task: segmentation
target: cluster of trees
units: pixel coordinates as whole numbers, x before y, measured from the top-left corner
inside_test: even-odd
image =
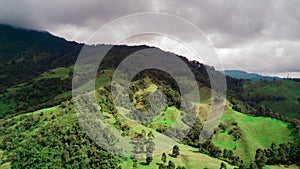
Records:
[[[159,169],[175,169],[175,167],[176,167],[174,162],[170,160],[169,161],[167,165],[163,164],[159,164]]]
[[[295,164],[299,164],[300,158],[300,144],[298,143],[287,143],[281,144],[277,146],[273,143],[270,148],[266,149],[257,149],[256,152],[255,159],[252,163],[252,165],[256,165],[259,168],[263,168],[263,166],[268,165],[273,165],[282,164],[286,165]]]
[[[197,118],[195,121],[194,125],[191,128],[188,132],[188,133],[184,139],[183,142],[188,145],[195,147],[199,147],[199,142],[201,130],[202,130],[203,126],[200,120],[200,119]]]
[[[266,149],[256,149],[255,160],[249,163],[251,164],[247,166],[238,156],[235,156],[232,150],[224,149],[223,152],[220,149],[218,152],[218,149],[214,150],[215,149],[211,143],[208,142],[203,145],[201,145],[199,149],[202,153],[206,153],[208,152],[213,156],[220,159],[224,160],[233,165],[238,166],[239,169],[261,169],[266,165],[277,165],[281,164],[283,165],[298,164],[300,159],[300,147],[298,143],[287,143],[281,144],[277,146],[273,143],[270,148]],[[225,164],[221,164],[221,168],[226,168]]]
[[[242,134],[241,129],[237,126],[236,126],[227,133],[231,135],[234,137],[234,141],[235,141],[239,140],[242,136]]]
[[[232,150],[224,149],[223,151],[218,147],[213,144],[210,140],[207,141],[199,145],[199,152],[202,153],[207,154],[215,158],[216,158],[227,161],[229,163],[236,166],[242,166],[244,163],[242,159],[240,159],[240,157],[234,155],[234,153]]]
[[[65,109],[59,110],[51,112],[27,115],[15,117],[10,120],[0,120],[1,131],[0,137],[4,139],[0,142],[0,149],[4,150],[4,156],[6,157],[2,163],[10,162],[12,168],[81,168],[118,168],[122,159],[114,154],[108,152],[100,147],[92,140],[87,136],[79,123],[73,110],[69,111],[69,106]],[[62,122],[64,118],[67,122]]]
[[[132,158],[134,163],[135,163],[137,162],[135,153],[136,154],[146,154],[146,164],[148,165],[152,162],[153,158],[152,156],[153,152],[155,149],[155,144],[153,141],[154,137],[155,138],[152,132],[151,131],[147,134],[143,129],[141,133],[135,133],[135,136],[131,138],[131,144],[135,145],[134,146],[134,150],[133,151],[134,155],[130,158]],[[135,167],[136,164],[134,164]]]
[[[244,161],[237,156],[235,156],[232,150],[224,149],[222,155],[221,159],[223,159],[229,163],[236,166],[242,166],[244,165]]]
[[[236,141],[238,140],[241,139],[242,135],[242,131],[240,127],[239,127],[237,122],[233,122],[231,123],[233,127],[234,128],[229,129],[228,134],[233,136],[235,142]],[[217,131],[216,129],[216,133],[218,130],[224,130],[222,131],[228,130],[228,126],[223,123],[219,123],[221,124],[219,125]]]
[[[238,166],[242,169],[250,168],[251,169],[258,168],[262,168],[266,165],[276,165],[281,164],[286,165],[295,164],[299,163],[300,159],[300,144],[298,143],[287,143],[281,144],[277,146],[273,143],[270,148],[262,150],[263,149],[257,149],[254,162],[253,160],[248,167],[244,164],[243,160],[241,159],[237,156],[235,156],[232,150],[224,149],[223,151],[217,147],[212,144],[211,141],[207,141],[204,143],[199,145],[199,152],[202,153],[208,154],[213,157],[221,159],[226,161],[233,165]]]
[[[218,147],[213,144],[210,140],[207,141],[201,144],[199,144],[199,152],[202,153],[207,154],[213,157],[217,158],[221,157],[222,153],[222,150]]]
[[[177,168],[176,167],[175,163],[171,160],[168,161],[170,162],[166,163],[167,161],[167,157],[166,153],[162,153],[161,159],[162,163],[159,164],[159,169],[176,169],[174,168],[178,169],[187,169],[183,166],[177,166]],[[175,156],[179,155],[179,148],[176,144],[173,148],[172,156],[173,155],[174,157],[174,154],[178,154]]]
[[[8,92],[2,95],[2,101],[6,104],[10,105],[10,109],[6,112],[2,112],[2,116],[10,115],[14,114],[14,115],[32,111],[40,109],[47,106],[48,107],[52,106],[57,105],[71,97],[70,95],[63,98],[59,98],[53,99],[58,95],[63,93],[71,89],[71,77],[63,80],[59,78],[54,78],[35,80],[28,84],[13,91]]]

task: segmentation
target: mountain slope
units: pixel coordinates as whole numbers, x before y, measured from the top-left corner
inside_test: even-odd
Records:
[[[0,136],[0,167],[23,168],[28,167],[49,168],[115,168],[136,165],[143,168],[158,168],[161,163],[159,155],[154,157],[148,166],[143,158],[130,157],[133,159],[122,158],[112,154],[103,149],[89,138],[78,121],[71,97],[71,81],[73,74],[73,65],[82,45],[74,42],[67,42],[48,33],[13,28],[9,26],[1,25],[0,34],[3,41],[0,45],[0,61],[1,71],[0,76],[2,80],[0,84],[0,127],[1,131]],[[262,117],[254,117],[231,110],[231,105],[225,113],[222,121],[226,127],[216,132],[211,141],[199,144],[199,132],[202,128],[211,103],[216,98],[211,98],[211,86],[208,71],[219,76],[223,76],[212,67],[194,61],[190,62],[185,57],[155,49],[162,56],[180,57],[188,66],[194,74],[198,84],[201,97],[201,103],[185,103],[185,107],[189,108],[187,112],[180,112],[180,92],[174,79],[167,73],[153,69],[142,71],[133,78],[129,92],[132,103],[137,109],[146,110],[149,106],[149,95],[160,88],[166,94],[168,102],[164,110],[156,112],[158,116],[150,123],[139,123],[129,119],[138,114],[130,109],[123,109],[126,115],[117,112],[113,102],[110,90],[111,79],[116,67],[124,58],[137,51],[152,48],[147,46],[122,46],[96,45],[100,48],[112,48],[105,57],[98,71],[96,81],[96,98],[104,119],[117,133],[134,138],[139,137],[151,142],[150,136],[144,136],[150,132],[156,137],[160,137],[165,139],[162,145],[156,145],[157,148],[172,145],[175,141],[179,141],[180,154],[176,159],[171,153],[171,149],[166,151],[168,160],[172,160],[176,166],[184,166],[188,168],[210,167],[219,169],[222,162],[229,168],[240,165],[242,159],[246,164],[253,160],[257,148],[265,149],[273,143],[278,143],[294,142],[289,147],[297,146],[292,134],[299,132],[295,126],[273,119]],[[193,105],[201,105],[202,109],[196,110],[199,116],[194,124],[190,124],[189,114],[193,113]],[[237,89],[241,86],[248,85],[243,81],[232,78],[228,78],[231,87]],[[294,147],[295,151],[288,151],[291,155],[285,157],[294,164],[299,158],[297,154],[298,149]],[[77,86],[76,91],[83,91],[93,82],[88,79]],[[233,90],[229,92],[230,97],[236,99],[239,104],[246,105],[243,99],[237,97]],[[228,158],[223,155],[225,149],[234,150],[234,158]],[[186,136],[183,141],[171,139],[178,135]],[[228,134],[236,125],[240,126],[240,131],[235,129],[232,134]],[[233,135],[238,138],[241,131],[242,135],[240,140],[234,140]],[[137,117],[144,119],[149,118],[148,114]],[[175,129],[163,133],[173,125]],[[189,131],[185,129],[189,125],[193,128]],[[133,140],[133,148],[139,144]],[[193,93],[188,93],[188,97],[194,97]],[[278,129],[276,134],[270,133]],[[246,107],[244,113],[248,113]],[[235,151],[232,145],[236,145]],[[225,86],[214,86],[221,88]],[[255,88],[249,86],[250,90]],[[273,162],[268,164],[278,164]],[[258,105],[254,103],[253,107]]]
[[[250,83],[248,82],[244,83],[243,88],[242,96],[244,100],[252,105],[255,105],[261,108],[261,111],[267,112],[271,110],[274,113],[278,113],[279,115],[293,119],[295,118],[300,120],[300,116],[299,112],[300,108],[300,82],[295,81],[291,80],[282,80],[278,81],[259,81]]]
[[[61,38],[52,35],[46,32],[40,32],[31,30],[27,30],[15,28],[7,25],[0,25],[0,89],[1,93],[6,89],[15,85],[32,80],[39,75],[44,72],[51,69],[59,67],[68,66],[75,63],[75,61],[81,49],[82,45],[74,42],[69,42]]]

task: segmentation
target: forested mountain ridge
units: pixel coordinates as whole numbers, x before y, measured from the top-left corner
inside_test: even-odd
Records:
[[[69,66],[75,63],[77,57],[81,49],[82,45],[74,42],[69,42],[62,38],[54,36],[47,32],[42,32],[31,30],[27,30],[19,28],[15,28],[7,25],[0,25],[0,91],[4,91],[5,89],[21,83],[26,82],[32,80],[39,75],[46,71],[59,67]]]
[[[1,109],[0,116],[7,113],[26,112],[36,110],[45,106],[46,103],[53,106],[64,100],[64,96],[56,100],[55,96],[59,95],[71,90],[71,82],[73,69],[72,65],[74,65],[81,49],[83,45],[75,42],[69,42],[61,38],[56,37],[46,32],[41,32],[16,28],[6,25],[0,25],[0,36],[3,40],[0,46],[0,89],[2,96],[0,100]],[[132,46],[118,45],[114,46],[108,45],[99,45],[110,48],[99,69],[116,68],[121,61],[129,55],[140,50],[150,48],[149,46]],[[195,62],[189,62],[185,57],[178,56],[191,68],[199,83],[205,86],[210,86],[209,78],[206,69],[210,69],[210,71],[219,74],[213,67]],[[57,72],[60,73],[67,73],[66,78],[58,78],[49,74]],[[163,76],[158,76],[164,81],[168,81],[172,83],[173,87],[176,85],[168,75]],[[161,73],[154,70],[147,73],[154,74]],[[59,67],[69,67],[67,71],[59,71],[64,69]],[[44,75],[51,78],[37,78]],[[70,91],[65,98],[70,98]]]
[[[223,117],[219,126],[210,140],[202,144],[197,141],[211,102],[210,83],[207,69],[218,74],[212,67],[194,61],[190,62],[186,58],[179,56],[191,69],[197,80],[201,97],[201,103],[192,103],[200,105],[196,122],[192,127],[191,131],[184,130],[189,123],[188,116],[178,110],[178,97],[180,93],[174,79],[167,74],[157,70],[150,70],[139,73],[133,80],[131,88],[131,97],[133,104],[141,109],[147,109],[149,105],[148,97],[151,92],[162,89],[168,97],[168,105],[153,122],[142,124],[130,122],[115,110],[110,91],[110,82],[115,69],[122,60],[135,51],[151,48],[147,46],[114,46],[108,53],[99,69],[96,84],[98,103],[107,122],[123,135],[135,137],[151,133],[155,136],[171,137],[175,134],[187,136],[173,150],[165,151],[165,159],[162,154],[147,157],[146,159],[133,157],[125,158],[114,155],[101,148],[88,137],[78,121],[71,97],[71,83],[73,72],[73,65],[83,45],[52,36],[48,33],[24,30],[2,25],[0,36],[7,42],[0,45],[1,71],[4,82],[0,84],[2,91],[0,95],[0,111],[1,115],[0,124],[1,129],[0,140],[0,168],[24,168],[28,167],[45,168],[140,168],[203,168],[218,168],[226,166],[230,168],[238,167],[243,168],[261,168],[266,165],[271,168],[280,164],[289,165],[296,168],[295,163],[299,161],[299,145],[297,141],[299,129],[293,124],[266,117],[254,117],[258,116],[270,116],[270,113],[263,112],[259,109],[259,105],[251,105],[243,99],[245,81],[227,77],[228,89],[228,100]],[[143,136],[150,150],[154,148],[149,144],[150,136]],[[162,133],[167,129],[174,125],[175,129],[167,133]]]

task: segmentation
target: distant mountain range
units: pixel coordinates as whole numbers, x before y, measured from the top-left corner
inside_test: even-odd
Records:
[[[228,76],[239,79],[248,79],[253,81],[260,80],[281,80],[284,78],[280,78],[275,76],[265,76],[254,73],[249,73],[244,71],[238,70],[226,70],[224,71],[220,71],[223,73]]]

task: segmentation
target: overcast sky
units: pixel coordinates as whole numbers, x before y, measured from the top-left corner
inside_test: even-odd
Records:
[[[68,40],[73,40],[79,42],[88,42],[89,37],[96,31],[107,23],[124,16],[131,14],[145,12],[162,12],[167,13],[181,17],[192,23],[205,33],[206,37],[212,42],[215,47],[221,61],[224,69],[237,69],[269,75],[274,75],[285,76],[290,73],[293,77],[300,77],[300,0],[254,0],[248,1],[234,0],[197,0],[193,1],[171,0],[119,0],[121,1],[109,0],[104,1],[98,0],[53,0],[49,1],[33,0],[0,0],[0,22],[20,27],[49,31],[51,33],[63,37]],[[163,37],[153,37],[145,36],[139,39],[133,44],[141,44],[143,43],[160,47],[165,50],[169,50],[186,56],[193,59],[189,53],[170,42],[170,39]],[[112,34],[102,39],[98,39],[98,43],[111,43]],[[134,31],[139,26],[122,25],[122,29],[128,31]],[[182,30],[174,32],[179,36],[184,35],[195,36],[190,32]],[[207,64],[212,64],[218,69],[222,68],[221,66],[208,59]],[[152,23],[153,28],[158,26],[155,20],[148,20]],[[190,39],[186,44],[192,44],[197,39]]]

